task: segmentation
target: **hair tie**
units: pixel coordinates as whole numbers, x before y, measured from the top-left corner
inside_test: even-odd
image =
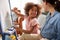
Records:
[[[57,0],[59,1],[60,1],[60,0]]]
[[[56,4],[57,4],[56,0],[55,3]]]

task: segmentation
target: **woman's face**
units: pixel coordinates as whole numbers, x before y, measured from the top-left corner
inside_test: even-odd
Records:
[[[42,5],[42,6],[44,10],[44,11],[48,11],[49,7],[46,3],[47,2],[43,2]]]
[[[36,17],[37,15],[37,7],[33,6],[29,11],[29,16],[32,17]]]

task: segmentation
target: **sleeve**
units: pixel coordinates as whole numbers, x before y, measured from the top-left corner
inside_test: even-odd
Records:
[[[37,19],[33,19],[31,22],[31,26],[33,26],[37,25],[37,27],[39,27],[39,23]]]
[[[54,40],[60,40],[60,19],[57,24],[57,38]]]
[[[57,36],[56,37],[58,38],[55,39],[51,39],[54,40],[60,40],[60,20],[57,25]]]

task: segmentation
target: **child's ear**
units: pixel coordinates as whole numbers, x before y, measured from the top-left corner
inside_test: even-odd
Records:
[[[29,12],[26,12],[26,15],[29,16]]]

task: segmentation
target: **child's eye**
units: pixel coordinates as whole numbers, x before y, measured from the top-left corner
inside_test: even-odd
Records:
[[[33,8],[32,11],[34,11]]]
[[[35,12],[37,11],[36,9]]]
[[[32,11],[38,11],[33,9],[32,9]]]

